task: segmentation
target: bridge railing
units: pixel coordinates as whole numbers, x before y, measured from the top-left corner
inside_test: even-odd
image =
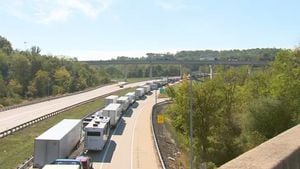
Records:
[[[219,169],[300,169],[300,124],[288,130],[269,140],[254,148],[232,160],[221,166]]]

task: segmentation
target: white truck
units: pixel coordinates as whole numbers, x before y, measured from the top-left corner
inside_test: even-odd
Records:
[[[118,98],[118,96],[116,95],[111,95],[107,97],[106,96],[104,103],[105,101],[105,106],[107,106],[112,103],[116,103]]]
[[[140,99],[143,95],[144,96],[145,93],[144,88],[137,88],[135,91],[135,93],[136,99]]]
[[[158,89],[158,85],[156,83],[152,83],[150,84],[151,90],[157,90]]]
[[[94,150],[98,151],[103,149],[109,137],[110,129],[110,119],[109,117],[105,117],[101,116],[93,119],[84,129],[85,133],[84,142],[84,149],[87,150]]]
[[[135,93],[134,92],[130,92],[125,95],[126,96],[130,99],[129,100],[130,104],[133,104],[135,101]]]
[[[121,105],[116,103],[112,103],[110,104],[104,108],[102,112],[102,116],[110,117],[110,125],[114,127],[116,126],[119,119],[121,115],[122,109]]]
[[[150,85],[145,84],[145,85],[142,86],[143,89],[144,87],[145,94],[148,94],[151,90],[151,89]]]
[[[126,96],[122,96],[117,99],[117,103],[121,104],[122,110],[124,112],[126,112],[129,106],[130,102],[129,103],[129,98]]]
[[[41,168],[46,164],[50,163],[59,158],[64,158],[69,156],[74,148],[79,144],[81,137],[82,129],[81,131],[82,123],[80,119],[65,119],[60,122],[54,126],[49,129],[41,135],[34,139],[34,162],[33,166],[36,168]]]

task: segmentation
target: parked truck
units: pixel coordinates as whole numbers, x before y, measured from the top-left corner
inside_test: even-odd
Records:
[[[41,168],[46,164],[51,162],[59,158],[65,158],[69,156],[74,148],[79,144],[81,137],[82,129],[81,131],[82,124],[80,119],[65,119],[60,122],[54,126],[49,129],[41,135],[34,139],[34,167],[37,168]]]
[[[114,127],[116,126],[119,119],[121,115],[122,108],[120,104],[114,103],[112,103],[110,104],[103,109],[102,114],[103,116],[110,117],[110,125]]]
[[[104,103],[105,101],[105,106],[107,106],[112,103],[117,103],[118,96],[116,95],[111,95],[107,97],[106,96]]]
[[[124,112],[126,112],[129,106],[130,102],[129,103],[129,98],[126,96],[122,96],[117,99],[117,103],[121,104],[122,110]]]

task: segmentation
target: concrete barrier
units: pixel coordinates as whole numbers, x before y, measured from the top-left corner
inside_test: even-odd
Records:
[[[300,169],[300,124],[290,129],[267,141],[243,154],[221,166],[219,169]]]

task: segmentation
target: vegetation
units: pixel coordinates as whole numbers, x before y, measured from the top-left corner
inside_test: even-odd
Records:
[[[40,55],[41,49],[38,47],[33,46],[30,50],[24,51],[13,50],[10,42],[4,38],[0,36],[0,106],[6,106],[20,102],[24,99],[48,96],[53,95],[58,95],[66,93],[78,91],[101,84],[108,83],[109,79],[107,73],[102,69],[92,68],[86,64],[77,61],[76,58],[72,59],[68,58],[60,58],[52,56]]]
[[[13,134],[1,139],[0,146],[0,168],[11,169],[15,168],[33,154],[34,139],[48,129],[65,118],[70,119],[80,119],[92,112],[94,112],[104,106],[104,101],[102,97],[94,101],[80,106],[59,114],[53,117],[40,122],[26,128]],[[119,95],[123,95],[135,89],[131,88],[130,89],[126,89],[113,93]]]
[[[193,136],[194,142],[193,146],[195,155],[194,163],[197,167],[203,162],[209,163],[211,167],[215,165],[219,166],[268,139],[269,139],[299,123],[300,119],[299,115],[300,111],[300,52],[298,48],[295,50],[287,50],[279,52],[276,57],[274,62],[264,69],[258,70],[249,74],[246,67],[232,68],[226,71],[220,71],[212,80],[208,80],[202,83],[194,81],[192,94],[193,102]],[[167,90],[168,95],[174,100],[174,104],[169,108],[168,113],[177,132],[185,136],[189,136],[189,106],[190,102],[189,87],[189,82],[186,77],[180,86],[174,88],[170,86]],[[188,148],[188,137],[186,137],[186,145]]]

